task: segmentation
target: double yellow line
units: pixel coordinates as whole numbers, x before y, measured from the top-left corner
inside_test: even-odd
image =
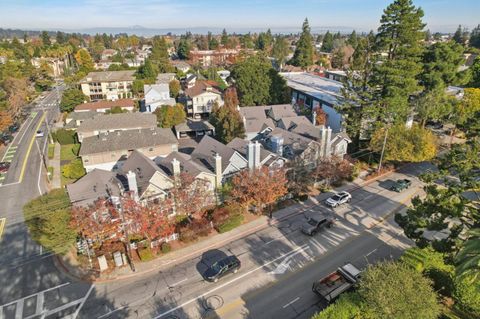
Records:
[[[47,111],[45,111],[40,119],[40,120],[36,127],[28,148],[21,170],[21,172],[19,182],[20,184],[23,180],[27,162],[34,142],[36,137],[36,133],[39,129],[47,113]]]

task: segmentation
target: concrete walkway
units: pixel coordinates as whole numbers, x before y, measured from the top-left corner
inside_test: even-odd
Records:
[[[54,155],[53,159],[49,160],[49,166],[53,166],[53,176],[51,180],[51,184],[50,184],[52,189],[61,188],[61,171],[60,160],[61,146],[59,143],[55,142]]]
[[[134,273],[128,266],[116,269],[109,273],[103,273],[97,278],[91,274],[82,272],[75,260],[67,256],[56,256],[55,263],[59,269],[63,271],[75,279],[79,279],[104,283],[127,279],[147,274],[185,261],[199,256],[206,251],[224,246],[234,241],[259,231],[267,227],[275,225],[287,219],[300,214],[312,207],[317,205],[322,201],[332,195],[328,193],[322,193],[315,197],[310,197],[307,201],[294,204],[274,212],[271,219],[263,215],[252,221],[242,225],[226,233],[214,235],[200,240],[185,247],[168,253],[148,262],[135,262],[136,271]],[[349,182],[335,189],[335,191],[352,191],[365,186],[394,172],[389,172],[367,181],[359,178],[352,182]],[[373,227],[376,223],[381,222],[383,218],[376,219],[371,217],[367,222],[368,228]],[[97,263],[95,259],[91,262]]]

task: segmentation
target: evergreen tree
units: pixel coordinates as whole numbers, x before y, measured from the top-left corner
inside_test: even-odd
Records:
[[[64,33],[60,31],[57,31],[56,36],[56,43],[59,44],[64,44],[66,42],[66,38]]]
[[[480,49],[480,23],[478,26],[473,29],[470,35],[470,39],[469,44],[472,48],[473,47]]]
[[[387,58],[381,63],[377,64],[375,71],[375,83],[379,89],[377,96],[379,103],[380,118],[389,121],[400,122],[404,122],[411,112],[409,102],[410,97],[421,89],[417,79],[422,69],[421,57],[422,51],[422,41],[424,37],[423,29],[425,25],[422,21],[423,14],[423,10],[414,6],[411,0],[396,0],[385,9],[381,19],[376,39],[378,47],[378,51],[383,51],[387,53]]]
[[[300,38],[297,43],[293,58],[291,63],[296,66],[302,67],[304,69],[314,64],[314,54],[313,43],[312,45],[313,40],[310,29],[307,17],[302,26],[302,32]]]
[[[466,32],[464,28],[463,29],[461,25],[459,25],[455,33],[454,34],[452,39],[457,43],[463,46],[467,43],[465,43],[465,38],[464,36]]]
[[[218,42],[214,36],[213,36],[211,32],[208,32],[207,38],[208,40],[208,45],[210,50],[216,50],[218,47]]]
[[[223,29],[221,37],[221,43],[225,48],[228,45],[229,37],[226,30],[227,29]]]
[[[358,37],[355,30],[353,30],[348,39],[347,42],[350,45],[355,49],[358,43]]]
[[[180,59],[188,59],[190,50],[190,45],[188,40],[186,37],[182,37],[179,42],[177,50],[177,54]]]
[[[147,58],[144,63],[144,64],[139,67],[136,73],[137,80],[138,79],[144,79],[146,83],[154,83],[158,74],[158,70],[154,64]]]
[[[333,40],[334,42],[333,36],[328,30],[325,35],[323,37],[323,41],[321,49],[321,51],[326,52],[332,52],[333,48]]]
[[[43,46],[50,46],[51,44],[50,37],[47,31],[42,31],[41,35],[41,39],[42,39]]]
[[[278,64],[280,67],[284,64],[289,53],[289,50],[288,43],[285,37],[281,36],[278,36],[275,41],[272,48],[272,55],[276,60]]]

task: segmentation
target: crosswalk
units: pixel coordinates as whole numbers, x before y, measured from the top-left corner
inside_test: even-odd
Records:
[[[18,146],[14,146],[10,145],[7,149],[3,157],[2,156],[1,162],[6,162],[11,163],[16,153]],[[3,172],[1,173],[0,174],[0,186],[4,184],[3,183],[6,177],[7,172]]]

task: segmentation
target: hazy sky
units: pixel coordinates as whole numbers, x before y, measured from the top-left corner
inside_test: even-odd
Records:
[[[137,25],[149,28],[222,27],[232,31],[236,28],[271,28],[300,27],[304,18],[308,16],[311,27],[323,27],[334,26],[351,27],[362,30],[375,29],[378,25],[382,10],[394,0],[238,0],[135,0],[0,0],[0,27],[6,28],[41,29],[77,29],[104,27],[127,27]],[[459,24],[471,27],[480,23],[480,0],[414,0],[415,5],[423,7],[425,14],[424,20],[433,31],[452,31]]]

